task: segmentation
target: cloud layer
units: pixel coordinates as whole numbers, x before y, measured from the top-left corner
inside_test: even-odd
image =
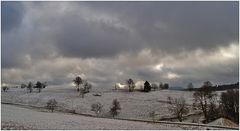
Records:
[[[209,80],[216,84],[229,83],[238,81],[239,64],[238,41],[238,2],[2,2],[2,82],[10,84],[19,84],[23,82],[42,80],[52,85],[58,85],[69,84],[76,75],[80,75],[91,82],[97,87],[109,87],[115,82],[123,82],[130,77],[136,80],[146,80],[160,82],[169,82],[171,86],[186,86],[188,82],[193,82],[196,86],[200,85],[203,81]]]

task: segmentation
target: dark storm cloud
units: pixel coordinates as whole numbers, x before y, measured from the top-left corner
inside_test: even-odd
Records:
[[[45,33],[51,36],[52,41],[55,45],[59,53],[69,57],[82,57],[86,58],[91,57],[110,57],[126,51],[138,51],[139,49],[146,48],[157,49],[162,48],[167,52],[177,52],[183,49],[195,49],[199,48],[210,49],[220,45],[225,45],[230,42],[234,42],[238,41],[238,2],[150,2],[63,2],[59,5],[54,2],[38,2],[38,4],[31,5],[36,8],[38,12],[36,12],[35,17],[39,17],[35,22],[35,26],[40,29],[43,28],[48,28],[49,31]],[[64,6],[66,11],[61,11]]]
[[[114,2],[106,2],[105,4],[97,2],[88,4],[94,9],[117,14],[121,20],[125,21],[129,24],[131,28],[136,31],[143,42],[147,47],[156,48],[154,47],[162,48],[175,51],[179,48],[185,48],[190,49],[203,48],[207,49],[211,48],[231,42],[238,41],[238,2],[137,2],[122,2],[118,3]],[[136,46],[140,45],[138,43]]]
[[[137,51],[143,48],[150,48],[156,50],[163,48],[167,52],[177,52],[186,49],[195,49],[199,48],[210,49],[220,45],[225,45],[231,42],[238,42],[238,2],[60,2],[31,2],[33,3],[25,2],[31,6],[27,9],[31,12],[29,18],[33,20],[29,24],[35,27],[32,35],[36,34],[32,39],[36,42],[39,38],[48,39],[56,48],[59,53],[65,56],[74,57],[110,57],[128,51]],[[10,7],[6,8],[5,10],[15,9],[18,13],[14,14],[21,20],[22,15],[18,15],[23,11],[18,11],[23,7],[12,8],[19,4],[13,4],[9,3]],[[12,23],[16,21],[6,19],[4,23]],[[3,12],[3,16],[12,16],[7,12]],[[40,44],[46,44],[46,41]],[[45,36],[51,36],[48,38]],[[8,25],[3,27],[8,27]]]
[[[160,82],[169,82],[172,86],[181,85],[185,85],[189,82],[200,83],[207,79],[216,83],[231,82],[238,80],[238,8],[238,2],[3,2],[2,5],[2,77],[3,82],[9,83],[13,80],[17,83],[33,80],[49,81],[47,82],[54,85],[69,84],[75,76],[81,74],[96,86],[109,87],[115,82],[125,82],[126,79],[131,78],[135,80],[146,80]]]
[[[1,2],[1,13],[2,19],[1,23],[2,31],[5,32],[9,31],[20,26],[22,20],[24,15],[24,10],[23,6],[21,2]]]
[[[92,57],[108,57],[117,54],[131,46],[131,42],[134,42],[131,37],[128,33],[128,31],[115,29],[103,23],[85,22],[82,21],[84,20],[75,20],[71,19],[68,21],[64,23],[68,23],[62,27],[56,34],[56,45],[61,53],[69,57],[81,57],[85,58]],[[135,47],[131,47],[129,48],[133,48]]]

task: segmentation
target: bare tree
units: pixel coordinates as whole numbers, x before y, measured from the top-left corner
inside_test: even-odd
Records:
[[[114,99],[112,103],[112,107],[110,109],[110,113],[112,116],[113,117],[119,114],[119,110],[121,110],[120,104],[118,100],[116,99]]]
[[[53,112],[53,111],[57,105],[57,101],[54,99],[50,99],[47,103],[47,108]]]
[[[84,89],[84,93],[89,93],[91,88],[92,88],[92,84],[87,81],[84,81],[83,87]]]
[[[94,111],[97,116],[99,116],[100,112],[101,113],[103,105],[99,102],[96,103],[91,105],[91,110]]]
[[[89,93],[91,88],[92,88],[92,86],[89,82],[85,81],[83,83],[83,87],[81,88],[80,89],[79,95],[83,96],[81,97],[84,98],[84,94]]]
[[[27,86],[27,90],[31,93],[33,89],[33,85],[30,81]]]
[[[127,84],[129,88],[129,92],[132,92],[135,87],[135,85],[134,81],[130,78],[131,79],[126,80],[126,84]]]
[[[43,86],[41,82],[37,81],[36,86],[35,84],[35,88],[37,88],[39,93],[40,93],[42,88],[43,88]]]
[[[187,107],[185,99],[182,97],[178,98],[175,98],[174,101],[173,99],[169,107],[169,111],[174,114],[181,123],[183,119],[183,115],[188,113],[189,111],[188,107]]]
[[[80,91],[80,87],[79,87],[83,82],[82,78],[79,76],[78,76],[73,80],[74,84],[78,87],[77,88],[78,93]]]
[[[236,90],[228,90],[227,92],[223,92],[221,95],[221,106],[223,110],[223,115],[228,118],[236,122],[237,123],[239,123],[239,90],[235,89]]]
[[[83,98],[84,98],[84,93],[85,95],[84,91],[85,93],[84,88],[80,88],[79,95],[80,96]]]
[[[209,123],[210,118],[210,114],[209,113],[212,108],[211,108],[215,102],[216,94],[212,92],[210,88],[211,88],[212,85],[211,82],[207,81],[208,82],[204,82],[203,86],[196,91],[194,92],[193,96],[195,100],[195,101],[194,105],[199,109],[201,109],[203,113],[207,123],[208,121]]]

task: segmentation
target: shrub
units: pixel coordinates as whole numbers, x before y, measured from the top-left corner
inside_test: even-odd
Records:
[[[47,103],[47,109],[51,110],[53,113],[53,111],[57,105],[57,101],[54,99],[50,99]]]
[[[101,113],[103,105],[99,102],[96,103],[91,105],[91,111],[94,111],[95,112],[97,116]]]

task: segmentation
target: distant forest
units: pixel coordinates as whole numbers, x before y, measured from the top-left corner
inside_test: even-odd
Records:
[[[233,89],[239,89],[239,82],[238,82],[234,84],[222,85],[217,85],[209,87],[208,88],[209,90],[214,91],[221,91]],[[200,89],[201,88],[192,88],[190,89],[185,89],[191,91],[196,91]]]

